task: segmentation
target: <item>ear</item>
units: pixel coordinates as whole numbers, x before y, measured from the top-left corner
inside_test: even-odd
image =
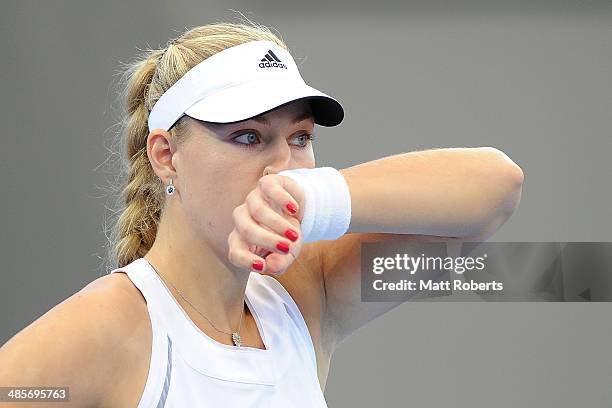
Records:
[[[175,150],[171,135],[168,131],[161,129],[155,129],[150,132],[147,138],[147,153],[149,160],[156,175],[164,182],[171,178],[176,179],[176,170],[173,165],[172,161],[172,157]]]

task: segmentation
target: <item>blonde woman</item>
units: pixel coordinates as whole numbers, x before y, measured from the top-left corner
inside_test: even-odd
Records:
[[[123,407],[325,407],[324,391],[332,353],[351,333],[402,302],[360,302],[360,244],[366,241],[445,241],[482,240],[494,233],[511,215],[520,199],[523,176],[520,168],[499,150],[490,147],[442,149],[403,153],[343,169],[316,168],[312,141],[315,124],[332,127],[341,123],[345,111],[336,99],[304,83],[285,44],[264,26],[227,23],[218,23],[190,29],[163,49],[154,50],[127,71],[126,117],[123,135],[129,169],[123,190],[124,207],[116,223],[113,251],[116,270],[95,280],[14,336],[0,351],[0,386],[69,386],[70,406]]]

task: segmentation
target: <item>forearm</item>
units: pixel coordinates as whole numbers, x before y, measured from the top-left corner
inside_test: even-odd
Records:
[[[348,184],[351,196],[351,223],[347,232],[369,232],[413,234],[459,237],[475,236],[502,224],[512,214],[520,199],[523,177],[521,169],[502,152],[496,149],[486,147],[482,148],[448,148],[404,153],[375,160],[340,170]]]

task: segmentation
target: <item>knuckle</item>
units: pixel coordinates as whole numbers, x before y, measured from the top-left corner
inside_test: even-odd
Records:
[[[240,214],[241,208],[241,206],[238,206],[233,209],[232,214],[233,219],[235,222],[238,218]]]
[[[237,259],[237,248],[234,246],[236,245],[230,245],[228,249],[228,254],[227,252],[228,258],[233,264]]]
[[[262,191],[269,191],[269,190],[275,183],[275,175],[271,174],[269,174],[259,179],[259,186]]]
[[[258,182],[257,183],[259,189],[263,188],[265,182],[266,182],[268,175],[262,176],[264,177],[259,178]]]
[[[255,237],[253,232],[251,228],[243,228],[241,232],[240,230],[240,233],[244,240],[250,243],[251,243],[255,242],[253,241]]]
[[[247,232],[243,224],[239,222],[238,221],[235,225],[235,229],[239,235],[245,239],[249,237],[247,237]]]
[[[250,209],[251,214],[253,218],[257,219],[261,219],[265,212],[265,210],[264,206],[260,203],[256,204],[253,204],[253,205]]]
[[[240,266],[241,264],[241,258],[239,253],[240,252],[234,249],[229,252],[228,257],[229,261],[233,264],[237,266]]]
[[[253,212],[257,206],[259,201],[256,196],[249,194],[246,199],[245,202],[247,208],[250,213],[253,214]]]
[[[254,202],[254,201],[257,197],[257,190],[251,190],[247,195],[245,199],[246,204],[250,203]]]

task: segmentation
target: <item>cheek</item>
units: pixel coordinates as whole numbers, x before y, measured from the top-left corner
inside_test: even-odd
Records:
[[[258,178],[253,176],[254,170],[239,165],[231,166],[226,161],[217,165],[209,162],[206,166],[195,166],[190,171],[182,189],[183,206],[191,222],[210,232],[228,235],[234,225],[232,214],[234,208],[243,203],[248,193],[255,188]]]

